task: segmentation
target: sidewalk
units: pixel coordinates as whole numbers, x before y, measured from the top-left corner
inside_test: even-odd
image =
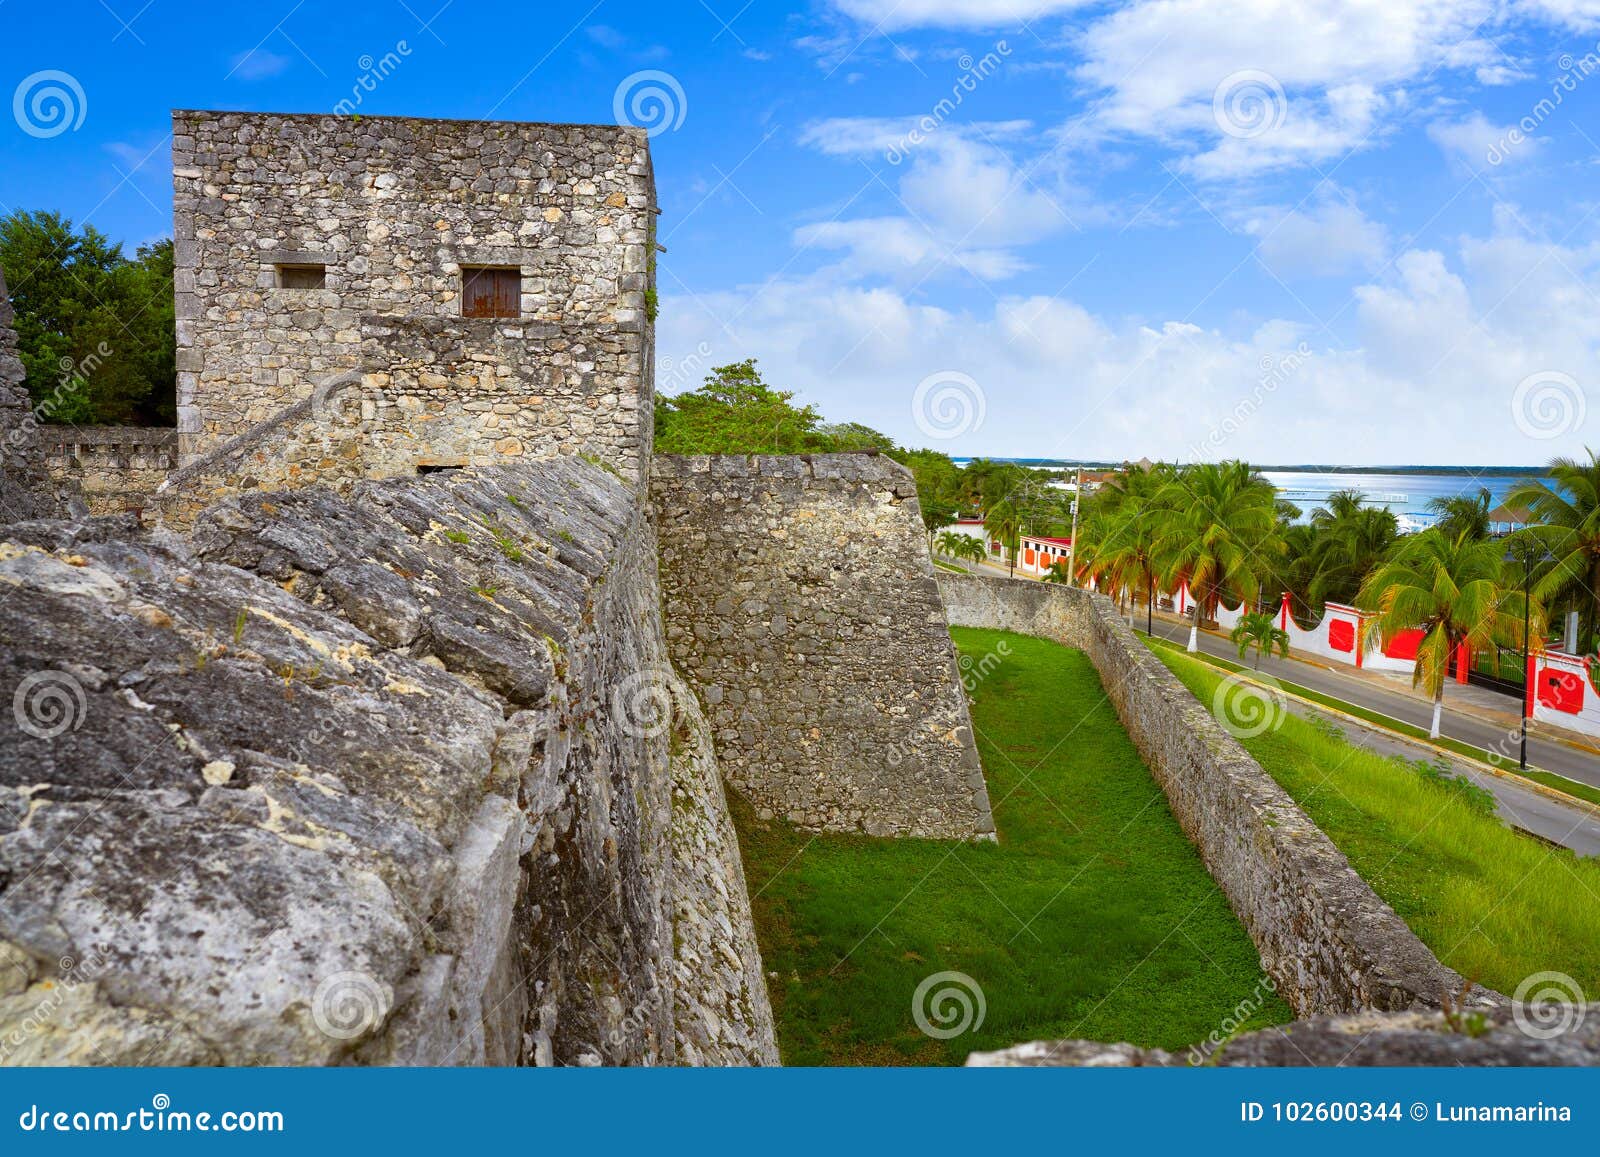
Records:
[[[1474,684],[1458,684],[1452,677],[1444,687],[1444,706],[1446,711],[1469,717],[1510,737],[1521,726],[1520,703],[1517,698]],[[1316,668],[1336,678],[1350,681],[1403,697],[1431,710],[1431,697],[1414,685],[1406,674],[1357,668],[1333,662],[1322,656],[1290,648],[1289,660]],[[1600,755],[1600,738],[1531,719],[1527,723],[1527,736],[1559,744],[1588,755]],[[1154,618],[1171,626],[1186,627],[1190,621],[1188,617],[1157,609]],[[969,561],[959,564],[982,573],[1007,575],[1009,568],[986,561],[975,568]],[[1233,647],[1225,631],[1203,629],[1201,635]],[[1142,627],[1144,609],[1139,606],[1134,619]],[[1019,574],[1013,577],[1029,581],[1039,581],[1031,576]]]
[[[1513,733],[1521,725],[1520,701],[1515,697],[1473,684],[1458,684],[1452,676],[1445,684],[1443,701],[1446,710],[1468,716]],[[1431,708],[1432,698],[1404,673],[1357,668],[1333,662],[1322,656],[1290,648],[1290,659],[1356,682],[1365,683],[1416,701]],[[1549,741],[1559,742],[1586,752],[1600,754],[1600,738],[1531,719],[1527,723],[1529,737],[1540,736]],[[1157,610],[1156,617],[1172,624],[1187,625],[1188,617]],[[1202,629],[1202,634],[1226,641],[1228,637],[1224,631]]]

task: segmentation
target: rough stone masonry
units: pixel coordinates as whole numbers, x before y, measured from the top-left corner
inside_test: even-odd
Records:
[[[651,490],[662,541],[662,576],[668,638],[674,662],[697,687],[712,725],[723,774],[768,817],[777,816],[804,828],[954,838],[993,837],[994,827],[957,662],[931,566],[913,478],[905,468],[883,456],[848,454],[805,457],[657,457]]]
[[[182,469],[168,478],[162,510],[189,534],[118,519],[58,519],[0,291],[0,592],[19,629],[0,637],[0,700],[12,702],[19,730],[0,745],[0,1063],[774,1063],[778,1049],[722,775],[764,811],[809,827],[969,838],[994,831],[910,477],[888,461],[860,457],[659,459],[651,473],[653,180],[645,134],[621,128],[192,112],[174,116]],[[1096,601],[1077,593],[947,583],[952,619],[1042,633],[1087,648],[1168,797],[1299,1010],[1427,1004],[1458,985],[1303,818]],[[1362,1033],[1361,1059],[1494,1064],[1593,1059],[1592,1038],[1553,1052],[1496,1025],[1484,1048],[1417,1040],[1413,1013],[1296,1028],[1228,1052],[1243,1064],[1336,1058],[1341,1034]],[[999,1062],[1168,1063],[1166,1056],[1075,1043],[1023,1046]],[[121,451],[104,455],[106,477],[157,468]],[[491,317],[466,306],[488,284]]]
[[[344,374],[360,378],[359,443],[304,452],[323,407],[303,415],[231,472],[278,486],[319,479],[348,457],[359,457],[367,477],[413,474],[418,467],[484,465],[554,454],[589,453],[639,481],[648,468],[652,426],[653,327],[650,318],[656,203],[646,134],[629,127],[178,111],[172,115],[179,425],[185,464],[276,417]],[[486,300],[468,294],[472,284],[495,290]]]
[[[602,468],[567,460],[360,486],[347,501],[319,487],[229,501],[209,511],[186,539],[147,532],[130,519],[20,522],[0,531],[0,590],[21,630],[0,639],[0,694],[19,714],[0,752],[0,1064],[775,1064],[775,1036],[740,861],[702,717],[667,665],[657,612],[655,534],[633,494]],[[617,695],[651,677],[641,711]]]

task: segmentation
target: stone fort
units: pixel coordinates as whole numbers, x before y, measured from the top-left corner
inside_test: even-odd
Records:
[[[1022,581],[934,575],[909,472],[879,455],[658,457],[652,454],[656,196],[646,133],[625,127],[177,111],[173,125],[179,421],[175,434],[41,428],[26,405],[5,295],[0,291],[1,579],[21,629],[0,642],[1,693],[56,705],[0,750],[0,1064],[773,1064],[780,1058],[727,791],[737,790],[760,815],[815,830],[959,840],[996,838],[948,624],[1004,626],[1081,646],[1289,1003],[1306,1017],[1410,1012],[1403,1025],[1366,1024],[1368,1056],[1392,1060],[1424,1038],[1466,1064],[1504,1061],[1506,1036],[1450,1039],[1417,1026],[1466,985],[1432,956],[1294,804],[1134,638],[1102,597]],[[1105,1057],[1083,1045],[1006,1057],[1161,1063],[1160,1058]]]

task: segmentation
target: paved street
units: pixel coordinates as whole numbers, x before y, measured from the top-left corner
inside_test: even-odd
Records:
[[[1495,794],[1501,817],[1507,822],[1586,855],[1600,855],[1600,818],[1459,760],[1451,760],[1454,769]],[[1431,722],[1431,703],[1387,686],[1373,678],[1355,676],[1312,662],[1274,657],[1262,660],[1261,672],[1426,729]],[[1499,723],[1450,708],[1451,689],[1447,689],[1440,730],[1445,736],[1489,750],[1507,753],[1506,770],[1516,771],[1516,700],[1505,696],[1506,723]],[[1529,764],[1600,787],[1600,755],[1530,734],[1528,748]],[[1437,749],[1382,729],[1331,716],[1352,743],[1381,753],[1412,759],[1437,755]],[[1237,650],[1227,638],[1201,631],[1199,645],[1204,653],[1238,662]],[[1189,626],[1172,616],[1155,615],[1154,634],[1185,644]],[[1317,712],[1315,708],[1292,701],[1290,709],[1301,716]],[[1006,574],[1005,568],[984,566],[986,573]],[[1143,631],[1145,619],[1142,613],[1136,616],[1136,626]],[[1473,688],[1474,696],[1488,694]]]
[[[1426,700],[1390,688],[1375,680],[1357,677],[1307,661],[1274,657],[1262,660],[1260,670],[1273,676],[1425,729],[1430,726],[1432,707]],[[1445,707],[1441,719],[1441,735],[1506,756],[1506,769],[1515,771],[1517,755],[1516,700],[1506,697],[1507,722],[1499,723],[1451,709],[1451,684],[1446,691]],[[1600,786],[1600,755],[1529,733],[1528,761],[1531,766],[1558,773],[1587,784]],[[1205,653],[1238,662],[1237,649],[1227,638],[1201,631],[1199,646]],[[1186,644],[1189,628],[1181,622],[1157,615],[1154,626],[1155,635]],[[1136,625],[1143,629],[1142,616]]]

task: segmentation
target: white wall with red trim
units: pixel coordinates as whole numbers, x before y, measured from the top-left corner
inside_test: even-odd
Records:
[[[1600,735],[1600,698],[1588,674],[1592,658],[1552,650],[1530,655],[1528,665],[1528,680],[1531,690],[1531,717],[1537,721],[1588,734]]]
[[[1411,673],[1414,669],[1416,650],[1422,636],[1421,630],[1403,632],[1382,648],[1372,644],[1362,649],[1363,623],[1372,617],[1370,613],[1343,604],[1327,603],[1320,622],[1309,628],[1302,628],[1290,614],[1289,594],[1285,593],[1281,599],[1276,616],[1278,626],[1289,634],[1291,648],[1357,668]],[[1215,611],[1219,629],[1230,632],[1244,615],[1246,607],[1242,604],[1232,609],[1220,604]],[[1171,596],[1173,610],[1180,615],[1187,614],[1194,603],[1185,584]],[[1466,669],[1458,657],[1458,681],[1465,682]]]
[[[1021,535],[1018,548],[1017,572],[1038,576],[1049,572],[1057,560],[1066,566],[1071,554],[1071,539]]]

